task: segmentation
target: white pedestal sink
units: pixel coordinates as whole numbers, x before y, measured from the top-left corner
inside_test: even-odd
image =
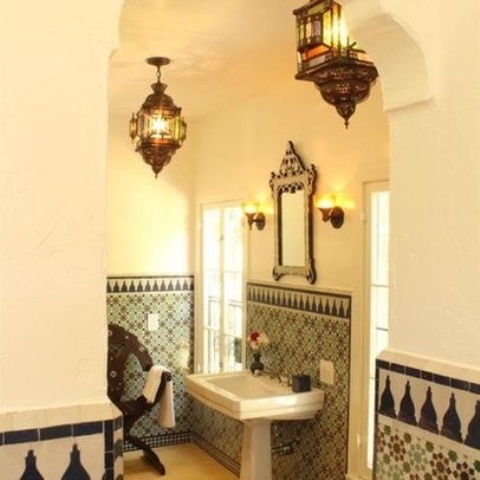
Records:
[[[189,394],[206,405],[231,417],[240,420],[244,423],[241,466],[241,480],[271,480],[271,421],[276,420],[303,420],[312,418],[323,406],[324,400],[324,392],[319,389],[313,389],[308,392],[293,392],[290,387],[279,383],[277,379],[269,378],[265,376],[254,376],[248,371],[213,374],[194,374],[186,376],[186,387]]]
[[[242,447],[241,466],[241,480],[272,480],[271,453],[271,420],[260,419],[258,420],[248,420],[244,421],[244,427]]]

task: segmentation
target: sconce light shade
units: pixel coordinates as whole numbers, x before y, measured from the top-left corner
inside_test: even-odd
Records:
[[[259,211],[259,206],[255,203],[251,202],[244,204],[243,210],[247,218],[247,222],[250,230],[252,230],[252,225],[255,224],[258,230],[263,230],[265,226],[266,222],[266,218],[264,213]]]
[[[296,17],[298,72],[294,78],[314,82],[326,102],[334,106],[348,128],[349,120],[355,111],[356,105],[366,99],[369,95],[371,86],[378,77],[378,73],[374,65],[368,58],[364,50],[359,49],[354,41],[352,43],[343,19],[341,6],[333,0],[313,0],[293,12]]]
[[[137,140],[136,149],[142,156],[144,161],[150,165],[156,176],[170,161],[177,149],[181,147],[183,142],[186,138],[186,124],[181,115],[181,107],[177,107],[170,96],[163,93],[168,86],[160,82],[160,67],[169,64],[170,59],[162,57],[151,57],[146,60],[148,64],[157,66],[157,82],[151,85],[154,93],[147,96],[139,111],[133,114],[130,121],[130,136],[133,141]]]
[[[316,205],[322,214],[322,220],[326,222],[330,221],[333,228],[339,229],[338,228],[342,227],[345,218],[345,214],[343,209],[339,206],[335,204],[334,200],[331,196],[325,195],[319,199]]]

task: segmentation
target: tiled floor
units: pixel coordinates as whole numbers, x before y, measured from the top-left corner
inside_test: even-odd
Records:
[[[163,478],[171,480],[235,480],[239,479],[235,475],[225,468],[201,449],[193,444],[190,443],[158,448],[155,450],[166,469],[166,476],[160,476],[158,472],[142,458],[143,452],[139,451],[125,452],[124,457],[124,471],[126,480],[159,480]]]

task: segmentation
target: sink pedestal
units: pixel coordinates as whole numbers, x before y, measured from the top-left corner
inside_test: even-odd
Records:
[[[208,407],[212,408],[230,417],[243,422],[244,430],[241,460],[241,480],[272,480],[271,437],[271,422],[276,421],[307,420],[313,418],[318,411],[322,409],[324,402],[324,392],[317,388],[304,392],[294,392],[292,388],[264,375],[258,376],[253,376],[250,371],[242,371],[211,374],[192,374],[186,376],[186,385],[188,393]]]
[[[265,419],[256,419],[254,420],[243,420],[244,426],[242,450],[241,463],[241,480],[272,480],[271,464],[271,420]]]

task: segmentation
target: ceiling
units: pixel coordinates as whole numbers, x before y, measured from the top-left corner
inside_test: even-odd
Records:
[[[274,84],[292,79],[296,72],[295,35],[295,18],[292,11],[303,4],[301,0],[275,0],[255,2],[251,0],[126,0],[122,11],[119,28],[120,44],[111,61],[110,69],[109,102],[111,114],[129,117],[133,111],[137,111],[150,91],[150,85],[156,81],[156,69],[145,62],[146,58],[153,56],[163,56],[171,59],[171,64],[162,68],[162,82],[168,85],[166,93],[172,97],[177,105],[183,107],[183,114],[188,122],[236,104],[267,89]]]

